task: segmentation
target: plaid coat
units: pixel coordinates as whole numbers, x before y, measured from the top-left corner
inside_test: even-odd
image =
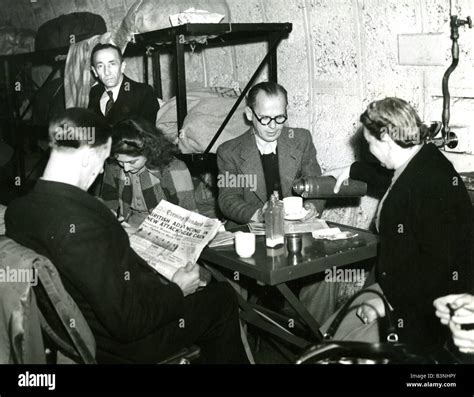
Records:
[[[185,163],[175,158],[163,171],[147,169],[139,174],[140,184],[146,208],[150,214],[157,205],[163,199],[191,211],[197,212],[197,208],[194,196],[194,188],[190,173]],[[130,178],[118,164],[108,162],[105,167],[103,184],[101,197],[107,206],[114,211],[120,208],[120,214],[126,219],[131,211],[130,207],[133,199],[133,190]]]

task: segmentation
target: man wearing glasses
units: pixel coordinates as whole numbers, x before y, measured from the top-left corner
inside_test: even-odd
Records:
[[[217,157],[219,172],[218,184],[219,190],[219,208],[226,218],[238,224],[245,224],[251,221],[261,222],[270,196],[274,191],[278,191],[280,199],[293,195],[292,186],[295,179],[312,176],[321,176],[321,170],[316,158],[316,152],[310,132],[304,129],[286,127],[287,115],[287,92],[283,86],[273,82],[261,82],[253,87],[249,92],[247,100],[246,116],[252,127],[242,135],[224,143],[218,148]],[[322,211],[324,200],[310,200],[305,203],[305,207],[310,210],[306,218],[315,216]]]

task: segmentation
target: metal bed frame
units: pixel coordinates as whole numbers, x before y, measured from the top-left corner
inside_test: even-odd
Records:
[[[149,83],[150,72],[153,77],[153,87],[156,95],[162,98],[162,82],[160,68],[160,53],[171,52],[173,56],[173,81],[177,104],[177,114],[178,130],[182,127],[187,112],[186,89],[185,52],[188,48],[203,48],[260,42],[267,42],[267,51],[251,78],[213,138],[203,153],[197,154],[184,154],[180,157],[185,161],[193,174],[215,169],[215,156],[210,151],[223,130],[265,65],[268,65],[268,79],[277,82],[277,49],[279,44],[292,30],[292,23],[223,23],[219,24],[188,24],[135,35],[134,41],[129,43],[123,57],[141,56],[143,60],[143,81]],[[47,126],[30,125],[23,120],[39,92],[59,71],[64,78],[64,68],[68,47],[54,49],[13,55],[0,56],[0,71],[3,75],[6,88],[7,117],[2,120],[14,142],[18,174],[23,182],[29,178],[25,175],[25,160],[23,151],[25,140],[28,136],[46,134]],[[33,91],[28,99],[28,106],[21,111],[15,84],[21,79],[27,84],[33,85]],[[41,86],[35,85],[31,77],[31,69],[32,65],[50,65],[53,69]],[[149,70],[148,58],[151,58],[152,71]]]

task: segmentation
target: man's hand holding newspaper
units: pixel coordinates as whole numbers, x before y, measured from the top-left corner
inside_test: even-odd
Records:
[[[216,219],[211,219],[197,213],[192,212],[163,200],[153,211],[130,237],[130,243],[133,249],[152,267],[160,274],[178,285],[182,290],[185,296],[195,292],[198,287],[206,285],[206,281],[199,275],[204,273],[196,263],[204,247],[213,239],[221,225],[220,221]]]
[[[178,285],[181,289],[185,297],[186,296],[192,294],[202,285],[200,278],[199,265],[189,262],[186,266],[178,269],[173,276],[171,281]]]

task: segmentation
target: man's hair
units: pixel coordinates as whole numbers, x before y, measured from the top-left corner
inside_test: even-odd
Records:
[[[135,157],[142,156],[146,157],[146,166],[150,169],[155,169],[162,170],[172,161],[179,152],[178,148],[173,143],[166,139],[162,132],[156,128],[156,126],[147,120],[139,118],[125,120],[118,123],[113,126],[113,139],[111,151],[111,156],[116,156],[120,154]]]
[[[285,99],[286,103],[288,103],[287,92],[285,88],[279,84],[274,82],[268,81],[266,82],[262,82],[257,84],[251,88],[248,94],[247,99],[247,105],[253,109],[256,104],[256,98],[259,92],[261,91],[265,92],[268,96],[276,96],[280,93]]]
[[[49,139],[51,148],[79,148],[85,146],[94,147],[98,147],[107,143],[108,139],[112,136],[112,128],[106,121],[104,117],[95,113],[90,110],[82,108],[69,108],[58,114],[51,120],[49,127]]]
[[[120,62],[122,62],[123,58],[122,52],[121,52],[120,48],[115,45],[108,43],[103,44],[101,43],[97,43],[99,44],[95,45],[92,51],[91,56],[91,65],[94,66],[94,57],[97,52],[106,49],[112,49],[116,50],[119,56]]]

